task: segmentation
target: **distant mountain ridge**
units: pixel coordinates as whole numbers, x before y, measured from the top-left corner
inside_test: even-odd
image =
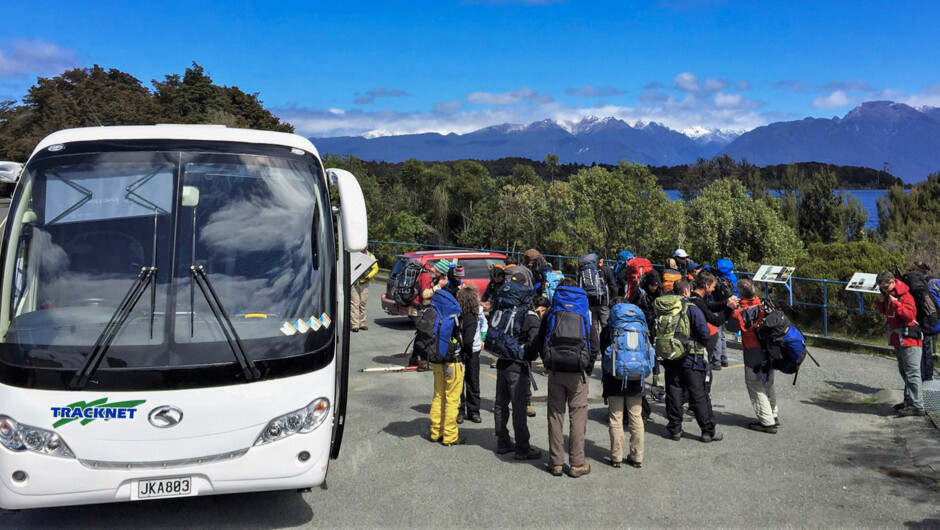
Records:
[[[850,111],[842,118],[823,119],[807,118],[797,121],[775,123],[757,128],[742,135],[725,146],[720,152],[736,159],[744,158],[756,165],[784,164],[795,161],[814,161],[879,169],[887,168],[890,173],[908,182],[922,181],[928,174],[940,171],[940,108],[930,107],[915,108],[902,103],[886,101],[864,102]]]
[[[461,135],[430,133],[386,136],[383,131],[374,131],[364,136],[311,139],[321,152],[352,154],[365,160],[400,162],[413,157],[427,162],[466,159],[492,160],[513,157],[542,160],[548,152],[557,155],[562,163],[593,163],[616,164],[622,159],[652,166],[676,166],[724,154],[761,166],[802,162],[813,162],[884,169],[910,183],[922,180],[929,174],[940,170],[940,107],[915,107],[888,101],[873,101],[860,104],[842,117],[828,119],[814,118],[769,124],[744,133],[695,127],[679,132],[655,122],[630,124],[620,119],[591,117],[575,122],[544,120],[526,125],[499,124]]]
[[[425,160],[483,159],[488,160],[510,157],[519,157],[541,160],[548,153],[557,154],[562,162],[589,164],[593,162],[615,164],[624,159],[643,164],[658,166],[677,165],[715,156],[721,148],[736,137],[737,133],[701,129],[694,138],[654,122],[631,124],[616,118],[589,117],[577,122],[558,122],[548,119],[526,125],[514,124],[503,124],[486,127],[463,135],[431,133],[400,135],[381,135],[379,131],[356,137],[310,138],[321,152],[352,154],[362,159],[391,162],[400,162],[410,158]]]

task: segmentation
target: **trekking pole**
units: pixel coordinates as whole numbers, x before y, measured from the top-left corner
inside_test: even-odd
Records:
[[[806,353],[813,362],[815,363],[817,367],[821,367],[821,366],[818,362],[811,354],[807,348]]]
[[[367,373],[374,372],[397,372],[414,371],[418,368],[416,366],[402,367],[377,367],[360,369],[359,371]]]
[[[538,391],[538,387],[536,381],[534,377],[532,377],[533,373],[532,368],[532,364],[533,363],[529,362],[527,364],[528,366],[530,382],[534,391]]]

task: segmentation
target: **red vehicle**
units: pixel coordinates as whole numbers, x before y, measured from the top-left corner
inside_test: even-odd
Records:
[[[494,264],[505,265],[506,255],[498,253],[475,251],[464,251],[433,250],[429,251],[410,252],[396,256],[398,260],[389,275],[394,277],[401,271],[408,259],[416,259],[422,262],[426,268],[431,268],[439,260],[446,259],[450,262],[463,266],[466,272],[464,282],[475,284],[480,293],[484,292],[489,282],[489,267]],[[386,293],[382,295],[382,307],[389,315],[407,315],[407,307],[397,306],[394,301],[391,282],[389,282]]]

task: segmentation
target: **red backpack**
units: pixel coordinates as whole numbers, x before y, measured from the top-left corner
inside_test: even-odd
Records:
[[[633,296],[633,294],[639,287],[642,276],[654,269],[649,259],[641,257],[634,257],[626,263],[626,295],[628,299]]]

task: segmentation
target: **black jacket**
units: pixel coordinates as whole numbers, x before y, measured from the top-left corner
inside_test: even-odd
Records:
[[[697,293],[693,291],[689,299],[694,305],[700,309],[704,316],[707,323],[717,326],[721,326],[731,317],[733,310],[727,306],[725,302],[709,302],[704,299]]]
[[[545,336],[543,319],[533,310],[528,311],[521,327],[519,339],[524,351],[523,359],[524,363],[520,363],[514,360],[502,359],[497,359],[497,370],[519,371],[530,362],[538,359]]]

